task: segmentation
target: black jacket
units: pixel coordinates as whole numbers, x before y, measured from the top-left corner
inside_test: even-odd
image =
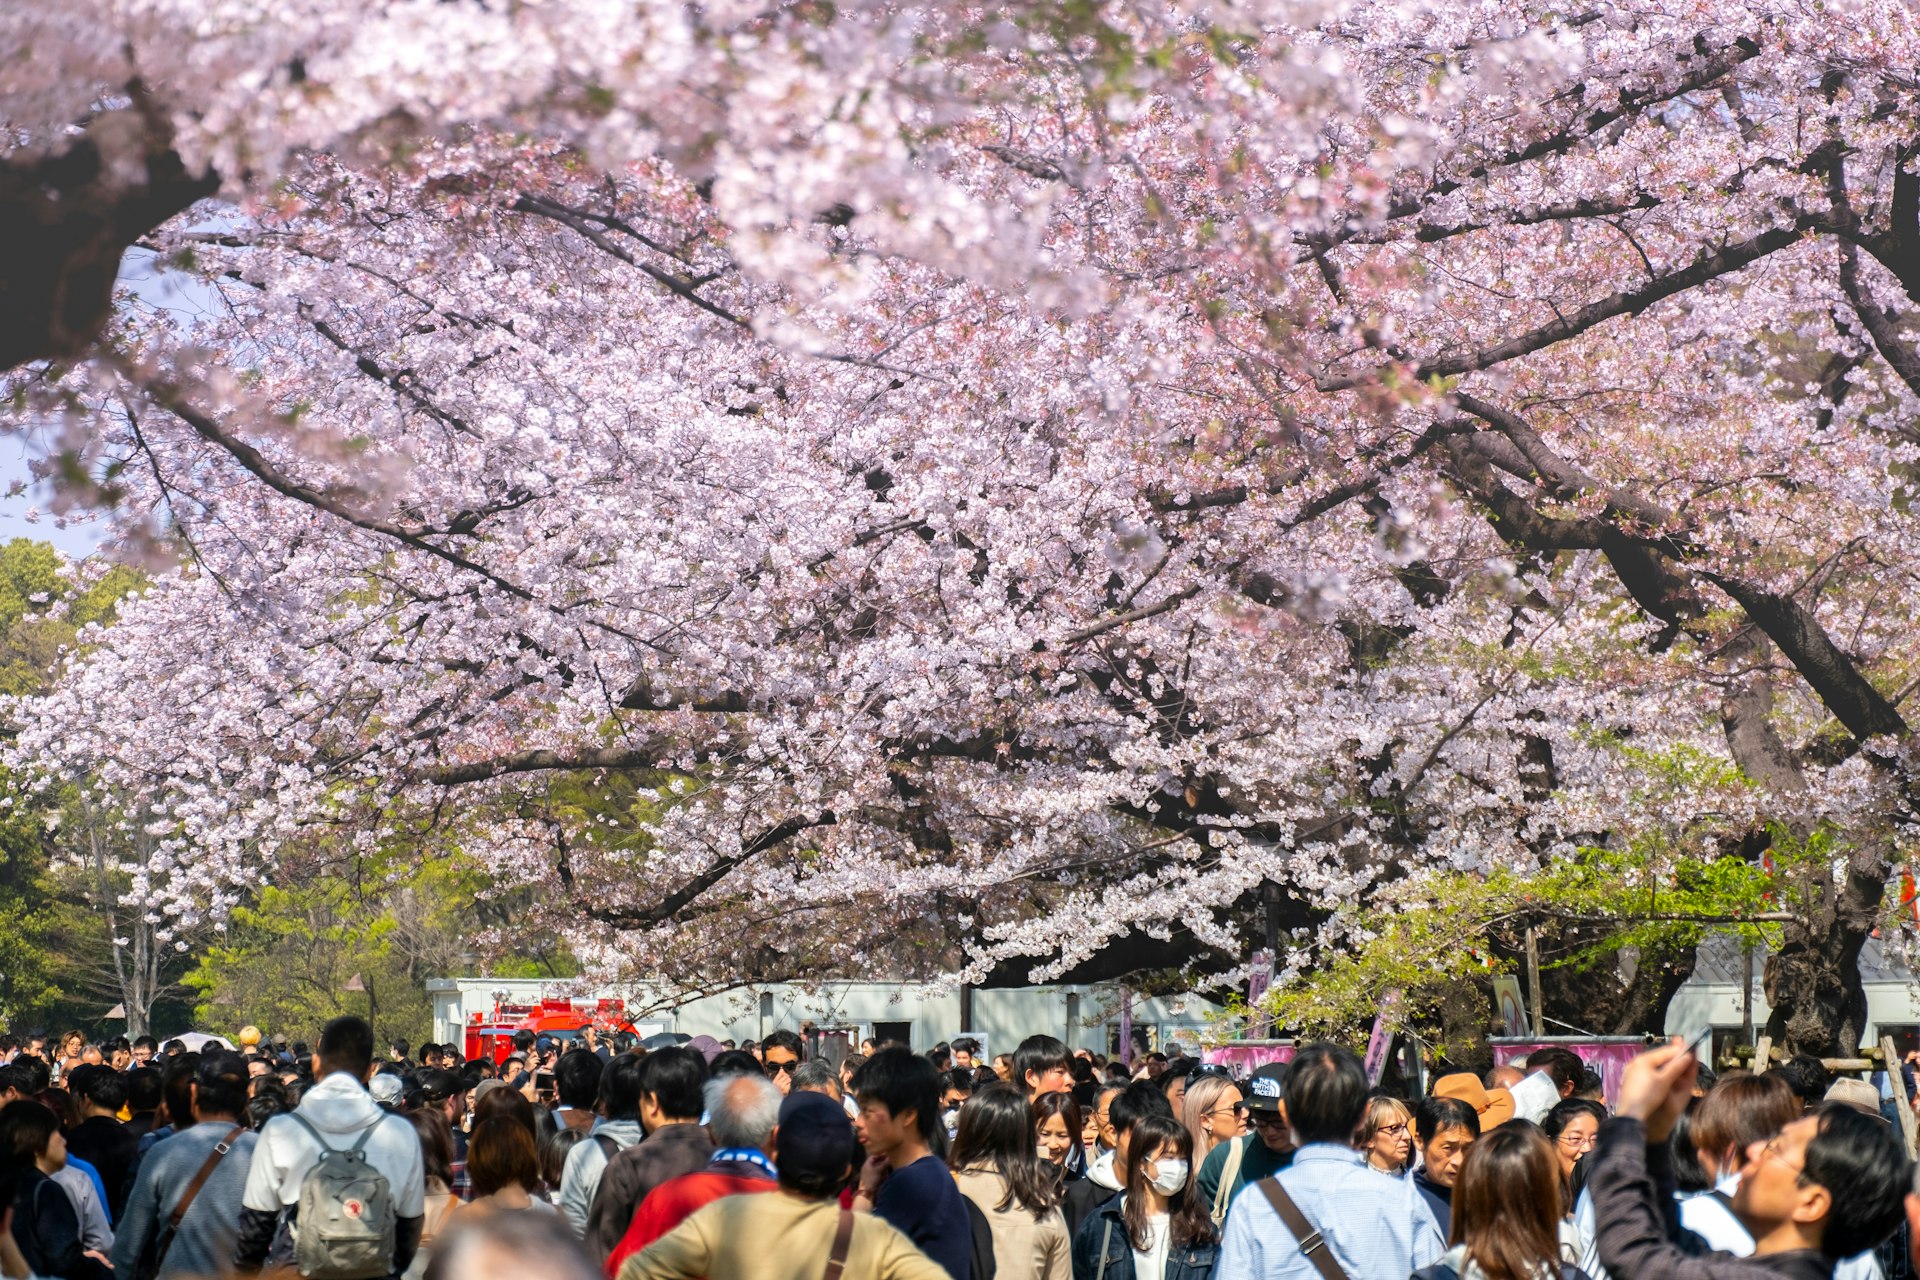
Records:
[[[106,1190],[108,1211],[112,1221],[117,1224],[123,1213],[131,1186],[130,1170],[134,1163],[140,1138],[115,1119],[98,1115],[86,1118],[66,1136],[69,1152],[94,1166],[99,1173]]]
[[[1588,1185],[1594,1201],[1598,1247],[1602,1263],[1611,1275],[1639,1280],[1831,1280],[1835,1262],[1814,1251],[1797,1251],[1745,1258],[1706,1250],[1703,1240],[1680,1227],[1667,1143],[1649,1144],[1643,1122],[1617,1116],[1601,1126]]]
[[[22,1171],[17,1180],[12,1233],[33,1275],[64,1280],[111,1280],[112,1271],[97,1260],[86,1255],[78,1216],[65,1190],[33,1166]]]

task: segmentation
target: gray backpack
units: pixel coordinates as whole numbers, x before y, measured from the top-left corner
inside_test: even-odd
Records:
[[[320,1159],[303,1178],[294,1230],[294,1261],[300,1275],[311,1280],[373,1280],[391,1275],[396,1239],[396,1219],[389,1180],[366,1160],[362,1150],[386,1116],[377,1117],[348,1150],[335,1149],[297,1110],[288,1114],[308,1130],[321,1149]]]

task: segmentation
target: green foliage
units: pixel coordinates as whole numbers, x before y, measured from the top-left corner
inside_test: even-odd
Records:
[[[112,954],[105,923],[94,919],[53,867],[62,815],[72,793],[58,788],[35,789],[27,780],[0,769],[0,1021],[8,1025],[94,1025],[108,1005],[93,997],[83,976]],[[78,592],[60,572],[62,559],[52,546],[23,538],[0,545],[0,695],[30,697],[47,690],[64,656],[74,651],[82,627],[111,620],[117,603],[143,581],[136,571],[118,566]]]
[[[1349,919],[1355,945],[1272,990],[1265,1005],[1276,1024],[1306,1034],[1347,1038],[1366,1032],[1389,990],[1402,993],[1393,1018],[1402,1028],[1436,1017],[1468,985],[1514,966],[1505,940],[1531,926],[1581,926],[1591,939],[1543,967],[1575,970],[1611,963],[1625,947],[1664,950],[1695,945],[1708,929],[1735,928],[1764,940],[1771,926],[1729,924],[1778,910],[1773,901],[1782,888],[1780,874],[1741,859],[1676,857],[1644,846],[1616,850],[1588,848],[1529,875],[1501,869],[1485,875],[1448,871],[1410,878]]]
[[[349,1013],[370,1018],[378,1036],[426,1039],[433,1008],[425,986],[427,978],[451,976],[483,966],[502,977],[566,976],[572,972],[571,958],[557,948],[544,956],[498,961],[475,950],[482,930],[505,915],[476,902],[487,879],[454,853],[422,859],[416,849],[384,851],[348,875],[327,867],[294,884],[263,887],[254,902],[235,909],[219,942],[207,947],[185,981],[197,996],[196,1017],[203,1026],[232,1030],[249,1023],[296,1038],[310,1038],[327,1019]]]

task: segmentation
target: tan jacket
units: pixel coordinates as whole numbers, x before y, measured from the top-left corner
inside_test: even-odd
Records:
[[[1006,1182],[996,1170],[975,1167],[955,1174],[957,1186],[987,1217],[992,1233],[995,1264],[995,1280],[1070,1280],[1072,1269],[1069,1238],[1063,1214],[1057,1206],[1038,1218],[1016,1202],[1003,1211],[998,1208],[1006,1194]]]
[[[808,1200],[780,1190],[769,1194],[728,1196],[700,1209],[669,1233],[627,1260],[617,1280],[688,1280],[703,1276],[713,1280],[820,1280],[828,1260],[840,1214],[838,1200]],[[951,1280],[944,1269],[921,1252],[905,1235],[875,1215],[856,1213],[843,1280]]]

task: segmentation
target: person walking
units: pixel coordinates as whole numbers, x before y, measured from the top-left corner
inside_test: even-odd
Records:
[[[1451,1197],[1457,1176],[1471,1147],[1481,1136],[1480,1115],[1467,1100],[1430,1094],[1421,1100],[1414,1114],[1415,1135],[1422,1163],[1413,1175],[1412,1183],[1423,1197],[1443,1236],[1449,1231]]]
[[[594,1107],[599,1095],[601,1078],[607,1061],[590,1049],[575,1048],[560,1056],[553,1070],[557,1100],[553,1111],[556,1122],[565,1127],[589,1134],[595,1122]]]
[[[1030,1105],[1036,1124],[1036,1148],[1066,1183],[1075,1181],[1084,1175],[1072,1157],[1079,1148],[1081,1158],[1078,1163],[1084,1166],[1084,1149],[1081,1145],[1084,1123],[1079,1106],[1070,1092],[1048,1092],[1032,1096]]]
[[[939,1122],[939,1074],[927,1059],[898,1046],[878,1051],[866,1063],[856,1081],[860,1127],[869,1159],[861,1171],[852,1204],[856,1212],[870,1212],[888,1221],[945,1268],[952,1280],[970,1280],[972,1233],[970,1216],[949,1169],[936,1152],[945,1148],[945,1136]]]
[[[1413,1273],[1414,1280],[1588,1280],[1578,1267],[1562,1261],[1559,1228],[1565,1202],[1564,1179],[1554,1145],[1533,1125],[1496,1128],[1476,1143],[1461,1168],[1452,1199],[1450,1248],[1441,1260]]]
[[[1162,1092],[1150,1082],[1132,1082],[1117,1094],[1109,1103],[1109,1121],[1113,1130],[1115,1147],[1092,1166],[1086,1178],[1067,1184],[1062,1207],[1070,1238],[1076,1238],[1080,1225],[1097,1209],[1123,1192],[1129,1138],[1134,1126],[1147,1115],[1159,1115],[1173,1120],[1173,1113]]]
[[[1289,1064],[1271,1063],[1260,1067],[1248,1078],[1245,1097],[1252,1132],[1217,1146],[1200,1165],[1198,1190],[1209,1205],[1210,1218],[1218,1225],[1225,1223],[1230,1205],[1246,1186],[1290,1166],[1296,1150],[1288,1120],[1286,1094]]]
[[[559,1205],[576,1233],[584,1238],[588,1229],[591,1210],[602,1176],[612,1157],[641,1140],[644,1134],[639,1113],[644,1059],[623,1053],[606,1065],[601,1078],[600,1108],[603,1116],[594,1123],[587,1139],[569,1151],[563,1173]]]
[[[1911,1171],[1897,1136],[1884,1122],[1843,1106],[1821,1106],[1746,1149],[1731,1207],[1756,1243],[1751,1257],[1698,1250],[1698,1241],[1684,1247],[1678,1240],[1667,1142],[1677,1117],[1691,1099],[1695,1076],[1693,1054],[1677,1041],[1637,1056],[1623,1074],[1616,1115],[1601,1126],[1588,1184],[1593,1196],[1601,1263],[1611,1275],[1636,1280],[1830,1280],[1837,1262],[1875,1248],[1898,1228]]]
[[[1154,1114],[1137,1121],[1129,1135],[1125,1166],[1125,1192],[1103,1205],[1080,1226],[1073,1243],[1073,1280],[1210,1280],[1218,1260],[1218,1241],[1206,1202],[1198,1195],[1191,1174],[1192,1134],[1170,1115]]]
[[[1221,1246],[1218,1273],[1224,1280],[1318,1280],[1322,1274],[1307,1250],[1325,1248],[1328,1257],[1355,1280],[1407,1275],[1437,1260],[1445,1251],[1444,1238],[1413,1182],[1382,1178],[1367,1168],[1351,1141],[1365,1113],[1368,1086],[1364,1067],[1352,1050],[1318,1042],[1297,1049],[1287,1079],[1287,1120],[1299,1145],[1290,1165],[1233,1200]]]
[[[838,1197],[852,1175],[857,1149],[852,1125],[842,1109],[822,1094],[795,1091],[781,1103],[775,1140],[778,1191],[772,1194],[727,1196],[696,1211],[677,1227],[625,1261],[616,1280],[818,1280],[838,1258],[840,1280],[949,1280],[949,1271],[915,1247],[909,1238],[879,1215],[840,1208]]]
[[[1059,1206],[1059,1182],[1055,1169],[1064,1162],[1038,1156],[1037,1106],[1030,1106],[1023,1090],[998,1080],[973,1094],[960,1111],[958,1133],[949,1160],[959,1191],[982,1212],[991,1231],[995,1280],[1066,1280],[1071,1274],[1070,1242]]]
[[[714,1142],[702,1124],[703,1090],[708,1078],[708,1066],[701,1053],[683,1046],[656,1050],[642,1061],[639,1114],[645,1138],[615,1155],[608,1163],[590,1207],[585,1240],[596,1261],[603,1261],[625,1235],[641,1203],[652,1190],[669,1180],[703,1168],[713,1156]]]
[[[625,1260],[672,1230],[698,1209],[727,1195],[750,1194],[775,1190],[778,1167],[773,1163],[782,1097],[775,1082],[757,1074],[721,1077],[707,1082],[703,1098],[716,1151],[703,1169],[668,1180],[647,1195],[603,1268],[610,1278],[618,1275]]]
[[[66,1165],[66,1146],[54,1111],[36,1100],[15,1100],[0,1109],[0,1156],[4,1156],[16,1174],[15,1198],[12,1205],[12,1230],[18,1247],[33,1276],[56,1280],[108,1280],[113,1274],[101,1252],[87,1248],[72,1200],[52,1178]]]
[[[223,1274],[235,1256],[243,1201],[258,1135],[247,1130],[243,1122],[248,1080],[245,1062],[236,1052],[213,1050],[201,1056],[191,1088],[192,1127],[155,1145],[141,1162],[116,1233],[113,1261],[116,1276],[202,1277]]]
[[[497,1114],[479,1120],[470,1138],[468,1167],[474,1198],[456,1210],[452,1229],[489,1214],[515,1211],[556,1212],[553,1204],[535,1192],[541,1187],[536,1142],[529,1126],[508,1115]]]
[[[82,1117],[79,1124],[66,1135],[70,1156],[85,1161],[97,1170],[104,1186],[104,1197],[111,1221],[118,1224],[123,1216],[131,1173],[140,1136],[130,1131],[117,1117],[128,1099],[128,1083],[125,1075],[106,1066],[82,1065],[71,1072],[70,1091]]]
[[[237,1270],[247,1275],[258,1271],[266,1261],[283,1218],[289,1222],[296,1246],[303,1230],[296,1216],[305,1180],[328,1153],[359,1149],[366,1163],[385,1179],[395,1219],[393,1254],[389,1275],[405,1272],[417,1247],[423,1226],[425,1186],[420,1143],[411,1125],[402,1117],[388,1113],[375,1103],[364,1085],[373,1073],[374,1034],[365,1020],[348,1015],[328,1022],[323,1028],[316,1056],[317,1083],[305,1091],[294,1111],[271,1118],[259,1133],[243,1197],[236,1251]]]

